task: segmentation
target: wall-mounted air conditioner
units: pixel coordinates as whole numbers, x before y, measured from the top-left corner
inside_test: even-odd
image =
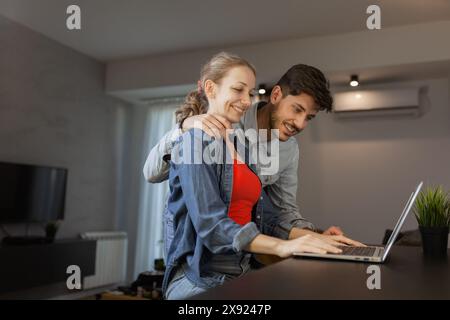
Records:
[[[420,116],[421,110],[419,100],[419,88],[401,88],[397,89],[388,89],[354,90],[343,92],[338,92],[334,94],[334,107],[333,111],[337,116],[342,117],[380,116],[396,116],[400,115],[409,116]]]

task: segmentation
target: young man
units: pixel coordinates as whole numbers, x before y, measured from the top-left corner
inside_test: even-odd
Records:
[[[243,130],[278,129],[278,137],[269,137],[269,140],[279,138],[279,168],[277,172],[264,173],[261,165],[256,163],[257,171],[263,185],[265,192],[270,200],[264,208],[263,215],[277,215],[276,219],[277,223],[269,233],[274,236],[284,239],[293,239],[307,234],[311,234],[333,245],[349,244],[359,246],[363,244],[344,236],[340,228],[332,226],[322,233],[315,232],[315,227],[300,214],[296,199],[297,187],[297,175],[299,159],[299,150],[297,142],[294,136],[302,131],[315,116],[321,110],[331,111],[332,101],[328,81],[319,69],[307,65],[299,64],[290,68],[281,78],[272,90],[269,102],[260,102],[253,105],[242,118],[240,125]],[[168,179],[169,165],[162,159],[172,151],[172,144],[183,131],[197,126],[210,135],[224,134],[225,130],[231,129],[230,123],[223,118],[206,114],[193,116],[187,119],[181,124],[181,128],[177,127],[167,133],[151,151],[144,166],[144,175],[147,180],[154,183]],[[259,142],[251,147],[264,148],[268,144]]]

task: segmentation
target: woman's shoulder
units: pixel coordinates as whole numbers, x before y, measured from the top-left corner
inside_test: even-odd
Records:
[[[219,158],[222,158],[223,139],[216,139],[200,129],[196,128],[192,128],[183,133],[177,140],[172,151],[171,158],[183,159],[184,161],[188,158],[191,160],[196,159],[195,164],[209,163],[207,164],[216,163],[220,163]]]
[[[212,143],[217,142],[215,138],[211,136],[202,130],[198,128],[192,128],[186,131],[178,138],[177,143],[183,144],[194,143],[199,143],[199,142],[203,145],[208,145]]]

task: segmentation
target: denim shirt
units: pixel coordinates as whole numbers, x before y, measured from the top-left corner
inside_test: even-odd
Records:
[[[256,171],[270,199],[269,203],[270,209],[263,212],[266,217],[270,214],[277,214],[278,224],[271,235],[283,239],[287,239],[291,230],[293,227],[315,229],[314,225],[301,215],[297,202],[297,193],[299,157],[299,147],[295,138],[292,137],[287,141],[279,143],[279,170],[278,174],[264,175],[261,171],[258,163],[256,167]],[[147,181],[154,183],[163,181],[167,179],[169,175],[169,164],[163,160],[165,155],[171,153],[174,144],[182,134],[181,129],[177,126],[163,136],[157,145],[152,148],[146,160],[143,170],[144,176]],[[253,105],[245,114],[241,119],[241,122],[235,125],[245,130],[252,129],[258,129],[257,120],[257,110],[263,106],[265,102],[260,102]],[[250,149],[263,146],[260,144],[250,145]],[[276,210],[271,211],[275,206]]]
[[[186,277],[197,286],[204,288],[214,287],[224,282],[224,276],[210,269],[214,255],[234,255],[239,256],[243,254],[243,250],[261,231],[269,235],[278,223],[275,218],[262,221],[262,202],[265,198],[264,191],[252,211],[253,221],[242,226],[234,222],[228,215],[233,185],[233,165],[226,148],[224,140],[213,140],[200,129],[191,129],[183,134],[177,141],[171,154],[169,178],[170,194],[168,202],[167,211],[173,222],[172,231],[173,237],[170,241],[166,259],[166,270],[163,283],[164,293],[177,267],[183,265]],[[249,151],[245,148],[245,160],[248,164]],[[216,150],[211,153],[203,151],[208,148]],[[255,173],[255,166],[249,166]],[[269,210],[264,203],[264,211]],[[193,164],[192,160],[200,160]]]

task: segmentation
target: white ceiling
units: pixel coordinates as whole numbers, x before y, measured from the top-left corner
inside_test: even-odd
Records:
[[[441,20],[450,20],[450,0],[271,0],[92,0],[0,0],[0,14],[25,25],[57,41],[99,60],[108,61],[148,55],[154,55],[210,48],[218,48],[251,43],[342,33],[366,29],[366,7],[371,4],[380,4],[383,27],[395,26]],[[65,21],[67,16],[66,9],[69,4],[79,4],[82,12],[82,31],[67,31]]]

